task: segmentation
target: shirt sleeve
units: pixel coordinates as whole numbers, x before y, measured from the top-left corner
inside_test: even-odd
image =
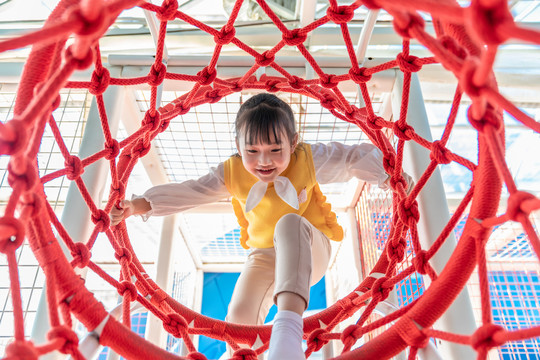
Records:
[[[149,202],[151,206],[151,210],[142,216],[145,221],[150,215],[162,216],[185,211],[200,205],[211,203],[224,199],[230,196],[228,191],[224,182],[224,173],[223,162],[216,167],[211,169],[209,173],[196,180],[189,180],[179,183],[172,183],[155,186],[149,189],[143,195],[135,197],[143,198]]]
[[[345,182],[354,177],[374,185],[378,185],[381,189],[387,189],[386,181],[388,176],[383,167],[383,154],[377,147],[369,143],[364,143],[353,145],[347,145],[336,142],[332,142],[328,144],[317,143],[311,145],[312,152],[317,181],[322,184],[341,182]]]

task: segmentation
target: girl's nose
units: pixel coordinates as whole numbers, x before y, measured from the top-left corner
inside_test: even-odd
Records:
[[[269,155],[263,152],[262,151],[259,157],[259,161],[260,165],[267,165],[271,164],[271,160]]]

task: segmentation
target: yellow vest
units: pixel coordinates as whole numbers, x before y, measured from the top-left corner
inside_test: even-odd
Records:
[[[292,155],[291,160],[287,168],[281,175],[289,179],[299,195],[304,189],[308,199],[301,203],[297,211],[285,202],[276,194],[273,183],[268,184],[267,191],[261,201],[249,212],[245,214],[245,206],[247,197],[252,186],[259,180],[245,169],[240,156],[233,156],[224,162],[224,178],[225,184],[233,197],[232,202],[233,208],[241,228],[241,245],[245,248],[268,248],[273,247],[273,238],[275,225],[282,216],[289,213],[295,213],[302,216],[332,240],[340,242],[343,238],[343,230],[337,222],[335,213],[331,211],[331,205],[326,202],[326,198],[322,193],[316,180],[311,148],[308,144],[299,144]]]

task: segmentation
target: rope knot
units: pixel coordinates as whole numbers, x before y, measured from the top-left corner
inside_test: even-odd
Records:
[[[246,348],[243,348],[236,350],[233,354],[232,358],[229,360],[257,360],[258,356],[256,352],[252,349]]]
[[[18,219],[9,216],[5,216],[0,218],[0,252],[4,254],[15,252],[23,243],[25,234],[25,230],[23,225]]]
[[[20,158],[12,157],[8,165],[8,182],[10,186],[14,189],[20,187],[21,191],[28,191],[32,189],[38,180],[37,171],[34,164],[29,162],[27,158]]]
[[[372,287],[371,292],[373,300],[378,299],[380,301],[384,300],[388,297],[394,286],[390,281],[386,281],[389,279],[385,276],[384,276],[374,281]]]
[[[96,214],[92,214],[91,218],[92,222],[96,225],[96,227],[100,233],[108,229],[110,225],[110,218],[108,214],[103,210],[99,209]]]
[[[87,267],[92,255],[86,244],[85,244],[81,242],[76,242],[74,245],[74,250],[70,253],[73,257],[71,264],[75,266],[80,268],[84,268]]]
[[[269,92],[275,92],[279,91],[279,87],[276,86],[282,81],[280,81],[276,79],[268,79],[265,83],[265,90]]]
[[[86,69],[91,66],[94,60],[94,54],[93,50],[89,49],[85,52],[83,56],[76,56],[73,51],[73,45],[71,45],[65,50],[64,55],[66,62],[71,64],[74,68],[78,70],[82,70]]]
[[[178,4],[177,0],[164,0],[161,7],[160,6],[160,10],[155,13],[160,21],[170,21],[175,19],[176,17],[176,13],[178,8]]]
[[[390,261],[394,260],[400,262],[404,257],[406,249],[406,242],[404,241],[399,240],[396,242],[397,241],[392,241],[388,244],[387,249],[387,257]]]
[[[125,184],[121,183],[118,183],[116,188],[111,185],[111,197],[115,197],[115,198],[119,199],[123,197],[125,193]]]
[[[155,87],[158,86],[164,81],[167,70],[166,66],[163,63],[159,62],[160,63],[155,63],[151,66],[150,71],[148,75],[149,79],[148,80],[148,84]]]
[[[439,41],[444,48],[449,51],[454,55],[463,60],[464,59],[468,56],[468,54],[467,50],[458,43],[454,38],[450,36],[445,34],[439,38]]]
[[[131,252],[128,248],[124,247],[122,247],[117,251],[119,252],[115,252],[115,258],[119,261],[122,266],[128,266],[131,264],[133,256]]]
[[[393,129],[394,135],[398,137],[399,139],[407,141],[411,139],[411,136],[409,136],[408,132],[414,132],[414,131],[413,127],[412,127],[407,124],[401,125],[399,121],[398,122],[394,122],[393,127]]]
[[[23,194],[21,198],[20,205],[21,206],[20,217],[21,219],[25,219],[29,217],[38,216],[42,209],[43,203],[43,199],[37,194],[32,192],[28,192]]]
[[[110,81],[110,71],[102,66],[99,70],[97,69],[93,71],[89,88],[89,92],[94,95],[99,95],[103,94],[109,85]]]
[[[510,219],[517,222],[521,221],[525,219],[529,216],[529,211],[525,210],[522,206],[523,202],[527,200],[537,199],[533,194],[527,192],[521,191],[517,191],[512,194],[508,198],[506,214]]]
[[[344,111],[344,115],[346,116],[347,120],[353,123],[358,125],[360,122],[366,118],[365,112],[365,108],[360,109],[353,105],[348,110]]]
[[[401,13],[394,16],[393,26],[396,33],[405,39],[409,39],[414,37],[414,31],[423,30],[425,23],[421,16],[415,13]]]
[[[303,43],[307,38],[307,34],[302,32],[301,29],[292,29],[294,30],[284,32],[282,36],[282,38],[286,45],[291,46],[297,46]]]
[[[66,172],[67,170],[66,177],[70,180],[75,180],[81,176],[84,171],[84,166],[83,168],[82,161],[76,156],[73,156],[73,155],[66,158],[64,164],[66,167]]]
[[[404,224],[410,225],[410,227],[415,225],[419,220],[420,215],[418,208],[418,203],[415,199],[410,205],[408,200],[407,202],[407,198],[404,198],[400,203],[398,207],[398,215]],[[407,185],[405,183],[403,188],[407,189]],[[404,178],[402,182],[405,182]]]
[[[482,86],[475,85],[473,81],[474,75],[477,70],[480,66],[480,60],[476,57],[470,57],[470,56],[464,60],[461,71],[459,75],[459,83],[463,90],[467,95],[473,99],[479,97],[481,94]]]
[[[159,130],[160,133],[164,132],[168,127],[170,124],[171,119],[166,119],[162,121],[161,120],[161,124]]]
[[[206,356],[203,354],[199,352],[191,352],[185,357],[189,360],[208,360]]]
[[[410,55],[406,55],[402,53],[399,53],[396,58],[399,67],[402,72],[417,72],[422,69],[422,65],[418,57]]]
[[[69,328],[63,325],[59,326],[56,326],[47,333],[47,339],[50,341],[54,341],[58,339],[62,340],[63,342],[59,350],[62,354],[73,354],[78,353],[78,344],[79,340],[75,332]]]
[[[33,343],[28,341],[17,341],[17,340],[7,345],[5,352],[6,359],[29,360],[38,360],[38,352],[35,347]]]
[[[118,294],[122,296],[126,300],[130,302],[135,301],[137,298],[138,294],[136,286],[131,282],[126,280],[122,280],[124,281],[121,281],[117,288]]]
[[[190,107],[188,106],[184,106],[184,103],[177,103],[175,106],[175,111],[177,114],[178,115],[182,115],[186,114],[190,111]]]
[[[235,35],[235,28],[231,26],[229,30],[225,25],[214,37],[214,40],[217,45],[224,45],[228,44],[234,39]]]
[[[504,335],[505,332],[503,327],[490,323],[481,326],[472,334],[471,339],[471,345],[475,350],[482,349],[486,351],[494,347],[498,347],[506,342]]]
[[[150,300],[152,304],[153,304],[157,307],[159,307],[162,302],[168,297],[167,293],[161,289],[158,288],[152,295]]]
[[[197,73],[198,77],[199,75],[198,83],[203,86],[209,85],[213,82],[217,75],[217,72],[214,67],[213,69],[209,69],[208,66],[207,66]]]
[[[346,297],[342,299],[337,301],[337,303],[342,309],[342,310],[346,311],[350,309],[354,306],[354,304],[352,300]]]
[[[411,318],[405,316],[397,322],[396,327],[397,331],[399,335],[405,342],[408,345],[415,348],[423,348],[427,346],[429,342],[429,337],[425,335],[421,329],[416,324]]]
[[[370,129],[375,130],[380,130],[384,127],[379,124],[376,122],[384,121],[384,119],[382,117],[378,116],[369,116],[367,119],[366,124]]]
[[[326,88],[330,88],[328,89],[334,88],[338,86],[339,83],[340,82],[335,80],[336,76],[332,74],[322,74],[319,80],[320,85]]]
[[[487,7],[483,2],[471,2],[467,12],[468,25],[472,28],[476,36],[487,45],[498,45],[506,41],[510,36],[511,31],[514,27],[514,18],[509,10],[507,1],[498,1],[491,1]]]
[[[261,67],[266,67],[273,63],[275,59],[275,57],[274,55],[269,53],[269,51],[265,51],[259,56],[255,58],[256,63]]]
[[[393,174],[395,169],[395,156],[392,152],[388,152],[383,155],[383,169],[384,167],[386,173],[389,174]]]
[[[324,93],[323,98],[320,102],[321,106],[326,109],[330,110],[330,111],[335,109],[337,100],[336,99],[334,96],[328,93]]]
[[[163,325],[165,330],[175,337],[179,338],[183,335],[181,334],[188,330],[188,324],[186,320],[180,315],[176,313],[169,313],[167,316],[167,322],[164,322]]]
[[[423,275],[427,274],[427,269],[429,266],[429,264],[427,256],[427,251],[423,250],[420,250],[412,260],[412,263],[417,272]]]
[[[349,22],[353,18],[354,14],[354,8],[350,6],[337,6],[337,8],[330,6],[327,10],[326,16],[333,22],[337,24],[343,24]]]
[[[330,341],[327,339],[322,338],[329,333],[326,329],[322,329],[318,328],[320,329],[316,329],[310,333],[307,339],[307,347],[313,351],[311,352],[315,352],[321,349],[324,345],[328,343]]]
[[[349,75],[351,80],[358,84],[365,83],[371,80],[372,76],[371,74],[365,74],[368,70],[368,68],[362,67],[361,68],[357,67],[352,67],[349,71]]]
[[[161,124],[161,116],[160,112],[155,110],[156,109],[148,109],[150,110],[146,111],[145,115],[142,121],[142,125],[144,126],[149,125],[149,130],[150,132],[154,132]]]
[[[109,160],[115,159],[118,155],[120,151],[119,142],[115,139],[111,139],[110,143],[105,142],[105,149],[109,151],[108,152],[105,156],[106,159]]]
[[[131,152],[131,156],[135,158],[137,158],[144,157],[149,151],[151,147],[151,144],[146,142],[144,138],[140,138],[134,146],[132,147]]]
[[[210,103],[215,103],[222,99],[221,90],[219,89],[213,89],[205,92],[204,96],[208,101]]]
[[[230,85],[230,90],[234,92],[241,92],[239,91],[243,90],[243,86],[237,81],[233,83],[231,87]]]
[[[484,132],[486,126],[492,126],[496,132],[500,131],[502,127],[503,123],[503,118],[501,112],[496,110],[490,105],[488,105],[482,117],[479,120],[475,117],[472,105],[468,109],[467,113],[469,121],[476,130],[480,132]]]
[[[305,80],[297,76],[292,76],[293,79],[289,81],[289,85],[294,89],[299,90],[303,88],[305,83]]]
[[[452,161],[449,159],[449,155],[451,155],[450,151],[445,147],[442,145],[441,141],[437,140],[432,143],[430,156],[431,160],[435,161],[440,164],[448,164]]]
[[[66,12],[65,17],[66,21],[70,22],[73,21],[77,21],[78,25],[79,25],[74,31],[77,35],[84,36],[100,33],[106,25],[107,16],[106,12],[101,9],[97,10],[97,15],[92,19],[88,18],[81,10],[80,7],[72,7]]]
[[[361,326],[355,324],[351,325],[350,325],[344,329],[340,337],[340,338],[344,345],[348,348],[352,347],[356,342],[357,340],[363,336],[363,330]]]
[[[14,155],[19,153],[27,145],[27,141],[28,133],[26,125],[23,121],[14,119],[4,124],[6,130],[1,132],[0,133],[0,155]],[[9,136],[3,136],[7,133],[9,133]]]

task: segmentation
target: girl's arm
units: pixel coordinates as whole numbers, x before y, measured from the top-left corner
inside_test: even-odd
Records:
[[[317,181],[321,184],[340,182],[345,182],[354,177],[372,184],[385,188],[385,183],[388,179],[388,175],[385,171],[383,165],[383,154],[378,148],[369,143],[365,143],[354,145],[346,145],[336,142],[332,142],[328,144],[317,143],[311,145]]]
[[[369,143],[365,143],[354,145],[346,145],[336,142],[332,142],[328,144],[319,143],[311,145],[317,181],[322,184],[338,182],[345,182],[354,177],[374,185],[378,185],[382,189],[389,189],[389,180],[390,176],[385,172],[383,165],[383,154],[377,147]],[[414,182],[408,174],[402,173],[408,183],[407,194],[412,188]]]
[[[179,183],[172,183],[155,186],[147,190],[143,195],[134,197],[130,200],[124,200],[120,202],[119,207],[113,207],[110,214],[111,224],[115,225],[126,218],[132,215],[142,215],[145,220],[151,215],[162,216],[184,211],[200,205],[206,204],[218,201],[228,197],[229,193],[225,185],[223,177],[223,164],[219,164],[217,168],[212,168],[209,173],[196,180],[189,180]]]

